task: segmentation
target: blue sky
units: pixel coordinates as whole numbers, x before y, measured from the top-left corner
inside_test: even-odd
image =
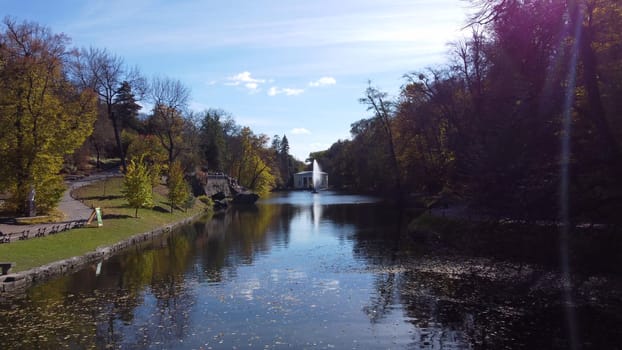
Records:
[[[461,0],[355,0],[253,0],[205,1],[193,0],[174,1],[160,0],[40,0],[0,0],[2,11],[15,19],[33,21],[51,28],[54,33],[63,32],[70,37],[74,46],[103,48],[123,58],[128,66],[137,66],[146,77],[164,76],[180,80],[192,90],[190,109],[201,111],[208,108],[221,108],[231,113],[240,125],[249,126],[257,133],[287,135],[293,156],[303,161],[310,152],[326,149],[336,140],[349,138],[350,124],[371,114],[358,101],[371,79],[373,85],[394,95],[404,81],[402,75],[447,62],[448,42],[460,39],[464,35],[462,31],[468,11],[468,2]]]

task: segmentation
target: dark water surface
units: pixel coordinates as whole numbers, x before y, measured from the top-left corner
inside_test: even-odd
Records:
[[[25,297],[0,304],[0,349],[68,348],[191,349],[387,349],[420,348],[428,349],[511,348],[540,349],[569,348],[565,307],[560,286],[564,283],[555,271],[538,265],[496,260],[481,256],[458,254],[453,250],[407,234],[404,229],[407,216],[385,204],[368,197],[321,193],[294,192],[279,194],[259,202],[253,208],[232,210],[211,220],[197,222],[147,245],[133,248],[100,264],[32,288]],[[585,348],[621,348],[622,338],[620,276],[583,276],[574,281],[572,312],[576,318],[578,345]]]

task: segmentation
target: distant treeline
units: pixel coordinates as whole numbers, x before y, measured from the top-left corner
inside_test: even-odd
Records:
[[[473,2],[479,11],[468,24],[472,34],[467,39],[453,43],[448,63],[444,66],[406,74],[399,96],[393,98],[370,85],[361,101],[368,106],[373,116],[351,124],[351,140],[335,142],[328,150],[312,154],[330,175],[332,186],[385,193],[441,195],[487,209],[496,214],[529,220],[553,219],[559,215],[561,188],[568,188],[571,218],[582,220],[619,222],[622,197],[622,3],[611,0],[485,0]]]

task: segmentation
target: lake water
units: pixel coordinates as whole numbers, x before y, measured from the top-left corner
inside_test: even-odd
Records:
[[[226,214],[186,226],[149,244],[133,248],[96,266],[31,288],[26,296],[0,304],[0,344],[2,349],[27,348],[235,349],[370,349],[569,348],[567,315],[572,315],[577,331],[573,339],[586,348],[620,348],[622,343],[620,294],[604,297],[594,291],[619,287],[617,278],[588,277],[583,280],[569,314],[558,287],[559,277],[555,272],[532,264],[520,265],[479,256],[468,256],[408,235],[404,229],[408,216],[371,197],[343,195],[328,191],[317,194],[296,192],[276,194],[251,208],[231,210]]]

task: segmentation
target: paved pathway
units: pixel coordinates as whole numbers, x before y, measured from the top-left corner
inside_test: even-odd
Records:
[[[97,173],[80,179],[66,181],[67,188],[57,208],[64,214],[64,218],[63,222],[44,224],[29,225],[7,224],[0,224],[0,230],[5,236],[0,239],[8,237],[12,241],[18,240],[21,233],[28,231],[27,238],[32,238],[36,237],[36,233],[45,229],[46,234],[52,230],[66,228],[72,226],[67,224],[82,222],[88,219],[93,209],[85,205],[80,201],[73,198],[70,194],[73,190],[86,185],[106,178],[120,175],[118,169],[109,171]]]

